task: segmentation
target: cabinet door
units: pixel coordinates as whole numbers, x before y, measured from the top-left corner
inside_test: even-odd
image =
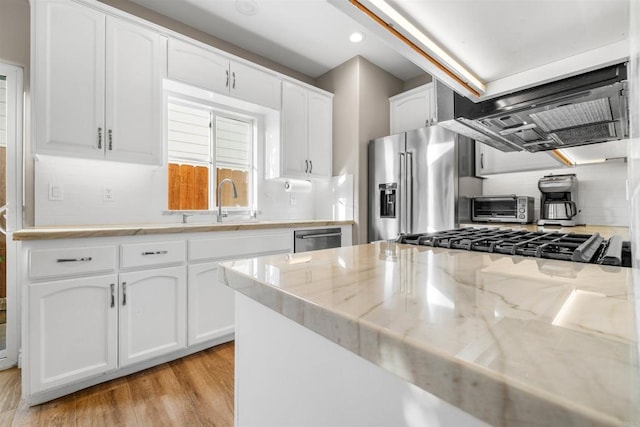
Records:
[[[186,343],[186,282],[185,267],[181,266],[120,274],[120,294],[119,298],[120,308],[120,355],[119,359],[121,367],[184,348]]]
[[[231,96],[254,103],[279,110],[281,106],[281,80],[276,76],[241,63],[231,61],[230,66],[231,73],[230,92]]]
[[[35,3],[36,13],[35,39],[34,84],[33,88],[35,117],[35,146],[38,153],[60,154],[92,158],[104,158],[103,142],[99,142],[99,133],[104,134],[104,123],[105,15],[92,9],[67,1],[42,1]]]
[[[308,91],[301,87],[287,82],[283,82],[282,87],[282,125],[281,129],[282,133],[282,172],[284,177],[306,177],[308,170],[308,154],[307,150],[308,144]]]
[[[313,177],[331,177],[332,173],[332,98],[319,94],[311,92],[308,98],[308,155],[310,163],[309,174]]]
[[[107,159],[139,163],[160,164],[162,156],[162,84],[164,59],[163,40],[160,35],[143,27],[108,16],[107,20],[106,117],[107,128],[106,141]]]
[[[78,381],[117,368],[117,327],[118,323],[117,290],[117,275],[109,275],[33,284],[28,286],[29,321],[28,332],[29,346],[27,354],[30,377],[30,393],[38,392]]]
[[[426,126],[430,123],[431,115],[431,110],[430,102],[433,102],[433,90],[429,90],[431,86],[427,85],[418,90],[409,92],[408,94],[396,97],[390,100],[390,128],[391,134],[394,134],[411,130]]]
[[[218,282],[217,271],[218,263],[212,262],[203,264],[192,265],[188,267],[188,342],[189,346],[225,335],[233,332],[235,319],[234,303],[234,290]]]
[[[228,94],[230,81],[229,68],[229,60],[226,56],[219,55],[209,50],[175,39],[169,39],[168,44],[168,78],[173,79],[194,85],[220,93]]]
[[[565,166],[549,152],[530,153],[525,151],[521,152],[503,152],[499,150],[482,143],[476,142],[476,169],[478,175],[488,175],[492,174],[538,170],[563,168]]]

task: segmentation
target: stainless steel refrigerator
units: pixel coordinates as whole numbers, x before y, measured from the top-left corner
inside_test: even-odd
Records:
[[[456,200],[456,150],[454,133],[438,126],[432,126],[373,140],[369,144],[369,241],[394,239],[401,233],[423,233],[454,228],[456,220],[455,204]]]

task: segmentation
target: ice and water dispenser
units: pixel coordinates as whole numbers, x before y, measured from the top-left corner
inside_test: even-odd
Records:
[[[396,218],[397,187],[397,183],[388,183],[386,184],[379,184],[380,216],[382,218]]]

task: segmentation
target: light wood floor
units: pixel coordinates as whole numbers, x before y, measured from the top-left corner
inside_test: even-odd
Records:
[[[132,375],[95,386],[38,406],[29,407],[20,402],[21,389],[20,380],[20,371],[16,368],[0,372],[0,426],[162,426],[233,426],[234,374],[234,343],[230,342]]]

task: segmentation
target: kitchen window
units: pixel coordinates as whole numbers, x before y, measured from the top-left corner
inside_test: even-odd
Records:
[[[214,210],[218,207],[217,189],[220,182],[226,178],[230,178],[235,182],[237,190],[237,198],[233,198],[232,185],[223,186],[221,196],[222,205],[240,210],[250,210],[253,205],[253,182],[255,118],[209,105],[169,97],[167,108],[168,136],[168,210]]]

